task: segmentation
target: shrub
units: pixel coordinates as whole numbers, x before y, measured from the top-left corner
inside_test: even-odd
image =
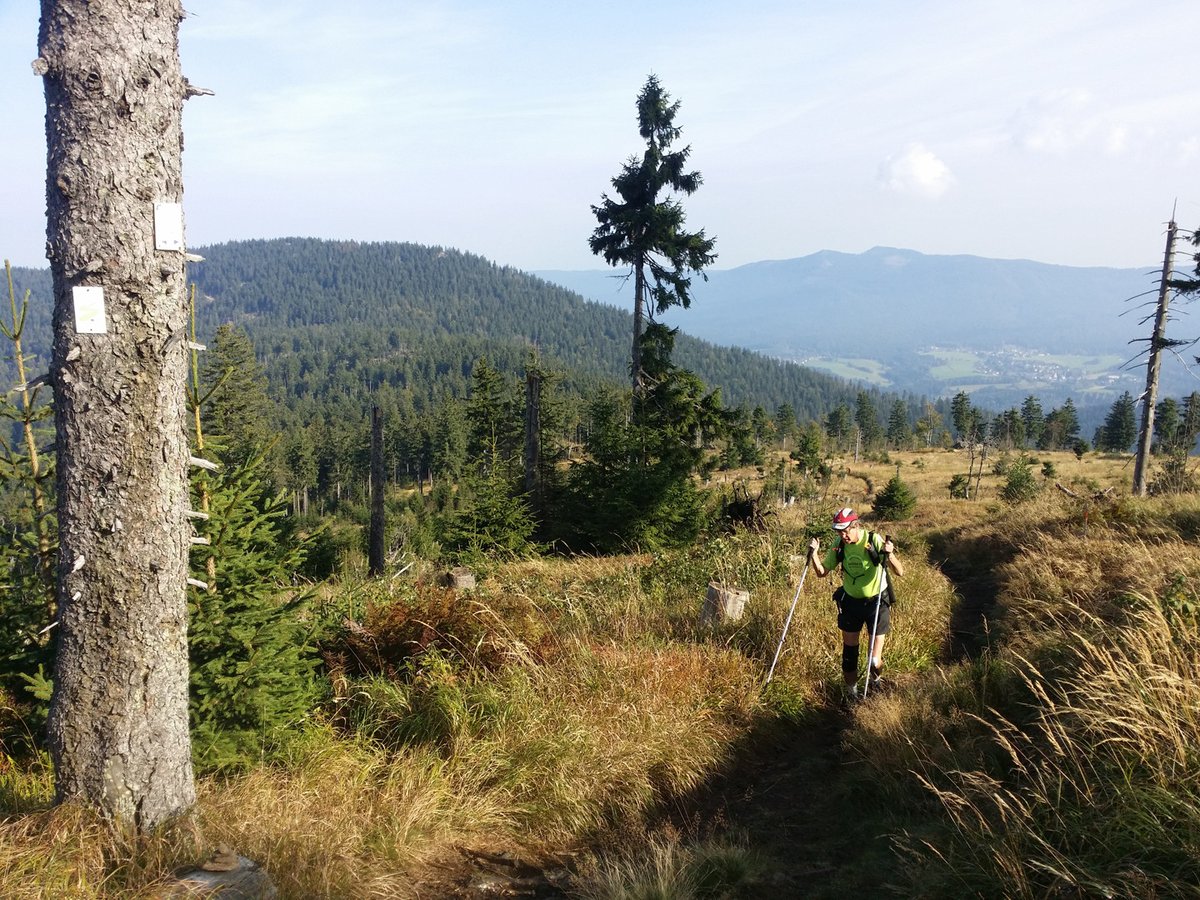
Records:
[[[970,493],[970,476],[960,473],[953,476],[948,485],[949,494],[952,499],[969,499]]]
[[[899,521],[911,518],[914,513],[917,501],[915,494],[902,480],[897,473],[889,481],[883,490],[876,496],[873,508],[876,515],[880,518],[892,521]]]
[[[1033,475],[1031,464],[1027,457],[1021,456],[1010,465],[1005,484],[1001,491],[1001,498],[1009,503],[1021,503],[1032,499],[1039,494],[1041,487]]]

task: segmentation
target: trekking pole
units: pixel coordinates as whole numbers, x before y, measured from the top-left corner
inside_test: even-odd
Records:
[[[774,657],[764,684],[764,688],[769,684],[773,676],[782,648],[791,621],[808,571],[812,553],[811,548],[805,559],[805,566],[793,599]]]
[[[863,692],[864,701],[868,695],[871,678],[871,669],[880,609],[887,586],[888,577],[887,572],[887,554],[881,554],[880,564],[882,568],[880,587],[876,600],[876,608],[870,636],[870,641],[868,647],[868,663]]]

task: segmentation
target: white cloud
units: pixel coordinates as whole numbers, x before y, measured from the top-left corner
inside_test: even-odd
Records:
[[[1101,122],[1102,114],[1096,111],[1092,96],[1087,91],[1075,89],[1062,89],[1035,97],[1013,116],[1012,125],[1012,140],[1023,149],[1063,156],[1090,140]]]
[[[888,157],[879,167],[878,183],[886,189],[897,193],[932,199],[942,196],[954,185],[955,178],[948,166],[937,156],[921,143],[912,143],[900,154]]]
[[[1110,127],[1106,141],[1106,151],[1113,156],[1119,156],[1125,153],[1129,147],[1129,129],[1123,125],[1115,125]]]

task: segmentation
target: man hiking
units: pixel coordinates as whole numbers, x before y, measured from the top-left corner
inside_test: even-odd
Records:
[[[852,508],[843,508],[834,515],[833,526],[840,536],[839,542],[819,558],[820,541],[816,538],[811,539],[809,557],[818,576],[823,577],[840,564],[842,571],[842,586],[833,594],[838,607],[837,623],[843,638],[842,668],[846,694],[851,700],[858,697],[857,683],[860,634],[864,626],[874,634],[873,646],[869,648],[869,688],[878,686],[882,665],[882,654],[885,637],[890,629],[890,597],[880,595],[884,579],[883,563],[898,576],[903,576],[903,566],[896,557],[892,539],[864,530]]]

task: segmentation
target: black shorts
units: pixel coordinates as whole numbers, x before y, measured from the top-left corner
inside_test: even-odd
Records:
[[[842,632],[858,633],[865,627],[869,632],[874,628],[875,635],[887,635],[890,630],[890,609],[887,603],[877,602],[877,598],[863,599],[850,597],[839,590],[835,597],[839,597],[837,625]],[[876,624],[876,611],[878,607],[878,619]]]

